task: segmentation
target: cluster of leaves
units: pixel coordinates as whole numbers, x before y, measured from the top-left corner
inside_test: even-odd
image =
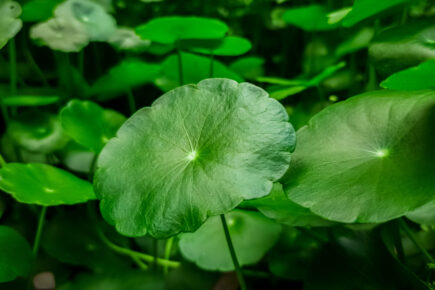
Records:
[[[4,126],[0,144],[0,231],[0,289],[24,289],[33,285],[35,289],[240,289],[434,289],[435,213],[435,50],[434,3],[430,0],[384,0],[322,1],[220,0],[212,3],[196,0],[186,5],[185,1],[57,0],[0,1],[0,76],[0,103]]]

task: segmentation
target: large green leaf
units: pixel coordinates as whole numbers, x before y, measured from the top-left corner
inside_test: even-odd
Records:
[[[325,8],[321,5],[313,4],[313,5],[297,7],[289,9],[284,13],[283,18],[286,23],[293,25],[307,31],[316,31],[329,30],[338,26],[335,24],[330,24],[328,21],[328,14]]]
[[[162,96],[150,107],[139,110],[118,130],[117,137],[111,140],[101,152],[98,162],[94,185],[101,202],[100,207],[103,215],[107,221],[115,225],[120,233],[131,236],[140,236],[146,234],[159,238],[171,236],[183,231],[194,231],[210,216],[226,213],[246,199],[262,197],[270,192],[273,182],[283,175],[289,163],[295,140],[294,132],[284,108],[277,101],[270,99],[265,91],[253,85],[225,79],[207,79],[197,84],[180,87]]]
[[[0,226],[0,253],[1,251],[0,260],[0,283],[11,281],[15,279],[19,276],[24,276],[28,275],[31,269],[33,260],[33,255],[30,247],[27,241],[17,232],[11,228],[6,226]]]
[[[64,204],[73,204],[82,203],[95,198],[94,192],[90,183],[79,178],[66,171],[57,168],[46,164],[31,163],[27,164],[15,163],[9,163],[0,168],[0,189],[12,195],[18,201],[23,203],[36,204],[46,206],[52,206]]]
[[[95,103],[88,101],[71,100],[63,109],[60,114],[61,123],[66,133],[78,143],[89,149],[90,149],[97,153],[100,152],[109,139],[115,136],[117,130],[126,119],[122,114],[112,110],[105,110]]]
[[[297,136],[299,144],[295,152],[293,163],[284,179],[284,189],[290,199],[299,204],[310,209],[315,213],[328,219],[344,222],[383,222],[403,215],[435,198],[433,172],[435,172],[435,125],[435,91],[408,92],[388,91],[377,91],[362,95],[328,107],[312,118],[308,125],[299,130]]]
[[[131,88],[143,85],[152,81],[156,78],[161,69],[159,64],[148,63],[138,59],[130,58],[122,61],[118,64],[110,69],[108,73],[97,80],[90,90],[90,95],[100,95],[100,99],[105,99],[125,93]]]
[[[411,1],[409,0],[390,0],[386,1],[372,0],[355,0],[354,5],[353,3],[352,9],[345,17],[342,22],[344,27],[350,27],[364,20],[397,6]]]
[[[241,55],[246,53],[250,50],[252,46],[249,40],[241,37],[233,36],[229,36],[222,39],[212,40],[190,40],[180,41],[180,46],[185,48],[193,52],[204,54],[222,56],[236,56]]]
[[[431,60],[423,63],[418,66],[403,70],[392,75],[382,82],[380,86],[384,88],[396,90],[410,90],[431,89],[435,89],[435,60]]]
[[[21,13],[21,7],[18,2],[7,0],[0,0],[0,49],[5,46],[9,39],[13,38],[19,32],[22,27],[22,21],[18,18]]]
[[[280,223],[292,226],[327,226],[332,224],[332,222],[326,220],[314,214],[308,209],[297,204],[288,199],[285,194],[280,183],[275,183],[270,194],[262,198],[244,201],[241,205],[244,206],[257,208],[261,213],[270,218],[275,220]]]
[[[10,123],[7,129],[7,133],[16,145],[24,149],[32,152],[47,153],[60,149],[65,146],[69,139],[63,130],[57,116],[47,113],[30,111],[19,115],[12,121]]]
[[[256,264],[264,255],[276,242],[281,231],[281,226],[257,213],[238,210],[234,210],[226,215],[229,230],[231,237],[240,265]],[[234,265],[229,251],[220,217],[215,216],[209,218],[198,230],[193,233],[185,233],[181,235],[179,245],[181,252],[185,258],[195,263],[200,267],[204,269],[210,270],[229,271],[234,270]]]
[[[413,22],[409,24],[385,30],[374,37],[369,47],[369,53],[370,59],[377,71],[383,78],[395,72],[405,69],[409,67],[416,66],[425,61],[435,59],[435,51],[434,47],[435,39],[435,27],[431,19],[425,19]]]
[[[170,16],[166,17],[155,18],[148,22],[136,28],[136,33],[144,39],[146,39],[165,44],[175,44],[178,40],[187,39],[216,39],[223,38],[228,30],[228,26],[224,23],[216,19],[200,17],[191,17]]]
[[[183,84],[193,84],[210,77],[210,70],[211,62],[210,58],[189,53],[181,53],[181,62],[183,78]],[[163,61],[161,71],[163,75],[155,80],[156,85],[164,91],[168,91],[177,87],[180,85],[179,76],[179,60],[177,54],[172,54]],[[215,59],[213,62],[213,77],[232,79],[239,82],[244,80],[237,74],[228,69],[225,65]]]

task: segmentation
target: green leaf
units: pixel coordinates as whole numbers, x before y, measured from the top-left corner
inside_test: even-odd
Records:
[[[27,164],[15,163],[9,163],[0,168],[0,188],[4,191],[10,194],[18,201],[23,203],[34,204],[45,206],[52,206],[64,204],[73,204],[82,203],[95,198],[92,186],[89,182],[82,180],[68,172],[46,164],[32,163]]]
[[[415,222],[420,224],[424,224],[428,225],[435,226],[435,200],[432,200],[426,204],[408,213],[407,213],[406,217]]]
[[[31,0],[22,5],[22,10],[21,19],[25,22],[40,22],[45,21],[52,17],[55,8],[58,4],[62,2],[62,0]]]
[[[22,26],[22,21],[18,18],[22,12],[20,4],[18,2],[7,0],[1,0],[0,3],[0,49],[4,47],[7,43],[9,39],[11,39],[21,30]]]
[[[19,276],[27,276],[30,272],[33,261],[33,255],[30,247],[28,243],[20,234],[10,227],[4,226],[0,226],[0,252],[2,253],[0,256],[0,283],[6,282],[14,280]]]
[[[237,56],[242,55],[248,52],[252,47],[250,41],[244,38],[235,36],[228,36],[222,39],[212,40],[188,40],[180,41],[179,46],[184,47],[188,50],[192,52],[204,54],[208,55],[225,56]]]
[[[41,153],[49,153],[64,147],[69,140],[69,139],[63,130],[57,116],[48,113],[32,111],[29,111],[19,115],[15,119],[11,121],[7,129],[7,134],[15,144],[24,149],[29,151]]]
[[[249,207],[255,207],[264,215],[269,218],[276,220],[277,222],[291,226],[327,226],[332,224],[332,222],[326,220],[314,214],[308,209],[297,204],[288,199],[285,194],[280,183],[275,183],[270,194],[261,198],[244,201],[240,206]]]
[[[84,266],[97,273],[108,272],[114,273],[119,272],[119,268],[127,268],[129,264],[129,258],[125,259],[115,253],[103,243],[97,234],[96,226],[90,221],[90,217],[86,215],[86,212],[76,211],[72,211],[59,213],[55,218],[50,220],[44,230],[41,245],[44,249],[46,253],[64,263]]]
[[[108,73],[100,78],[96,82],[92,87],[89,94],[92,95],[99,95],[100,99],[106,100],[112,97],[125,93],[132,88],[143,85],[152,81],[156,78],[161,69],[160,65],[142,61],[138,59],[130,58],[122,61],[118,64],[110,69]]]
[[[89,149],[93,150],[96,153],[100,152],[109,139],[115,136],[116,132],[126,119],[122,114],[112,110],[105,110],[95,103],[88,101],[71,100],[61,111],[60,114],[61,123],[66,133],[78,143]]]
[[[290,199],[299,204],[310,209],[316,214],[328,219],[343,222],[379,223],[401,216],[412,210],[417,208],[435,198],[433,173],[435,169],[435,154],[434,149],[435,95],[434,91],[405,92],[389,91],[375,91],[329,106],[311,119],[308,125],[299,130],[297,136],[299,144],[295,152],[292,165],[283,180],[284,189]]]
[[[216,39],[223,38],[228,30],[228,26],[224,23],[216,19],[200,17],[191,17],[169,16],[165,17],[155,18],[144,24],[136,28],[136,32],[141,38],[146,39],[164,44],[176,44],[177,40],[188,39]]]
[[[351,10],[342,21],[343,26],[348,27],[354,26],[356,24],[371,17],[378,15],[382,12],[389,10],[397,6],[402,5],[411,1],[409,0],[390,0],[386,1],[370,0],[355,0]]]
[[[259,77],[263,75],[264,75],[264,64],[265,62],[263,58],[253,56],[250,56],[246,57],[240,58],[233,62],[229,67],[229,69],[233,71],[242,77],[247,80],[254,80]]]
[[[193,84],[210,77],[210,70],[211,62],[210,58],[189,53],[183,53],[182,51],[181,55],[182,71],[184,84]],[[163,62],[161,71],[163,75],[155,80],[155,84],[161,89],[166,92],[179,86],[180,85],[179,78],[179,61],[177,53],[167,57]],[[215,59],[213,62],[213,77],[224,78],[228,78],[242,83],[243,79],[240,76],[228,69],[225,65]]]
[[[43,106],[53,104],[58,102],[60,97],[56,96],[12,96],[10,97],[6,97],[2,99],[2,103],[6,106],[17,107],[40,106]]]
[[[141,271],[122,270],[116,274],[105,274],[95,275],[81,274],[73,281],[63,285],[57,289],[62,290],[123,290],[127,289],[142,290],[164,290],[164,281],[160,276],[152,273],[145,273]]]
[[[307,31],[317,31],[328,30],[336,28],[338,26],[335,24],[330,24],[328,21],[328,14],[324,6],[319,5],[315,4],[314,5],[304,6],[297,7],[289,9],[284,13],[283,18],[286,23],[290,24]]]
[[[94,186],[101,201],[100,209],[107,222],[114,224],[120,233],[130,236],[150,235],[157,238],[169,237],[180,232],[194,231],[210,216],[226,213],[246,199],[262,197],[270,192],[273,182],[282,176],[288,167],[295,141],[294,132],[284,108],[276,101],[269,98],[266,92],[256,86],[246,83],[241,84],[227,79],[207,79],[197,84],[180,87],[162,96],[149,107],[141,109],[125,122],[118,131],[117,137],[111,140],[102,151],[98,160]]]
[[[435,60],[431,60],[423,63],[418,66],[403,70],[392,75],[382,82],[380,86],[387,89],[400,90],[412,90],[431,89],[435,89],[435,82],[434,78],[435,74]]]
[[[90,173],[95,160],[96,153],[92,152],[91,150],[87,149],[73,141],[67,144],[59,153],[57,156],[60,159],[61,163],[65,165],[68,170],[70,170],[82,173]]]
[[[351,53],[353,53],[357,51],[365,48],[369,46],[370,42],[374,35],[374,31],[373,28],[365,27],[358,31],[359,32],[354,33],[347,38],[343,42],[339,44],[335,50],[335,55],[339,58]]]
[[[425,61],[435,59],[435,51],[434,47],[435,39],[435,27],[431,19],[424,19],[383,31],[374,37],[369,47],[369,52],[370,60],[380,75],[384,78],[398,71],[414,66],[416,66]]]
[[[281,231],[281,226],[257,213],[238,210],[234,210],[226,215],[228,225],[231,237],[237,256],[239,262],[241,266],[257,263],[276,242]],[[179,248],[185,258],[195,263],[201,268],[208,270],[230,271],[234,269],[234,265],[229,251],[220,217],[215,216],[208,219],[198,230],[193,233],[180,234]]]

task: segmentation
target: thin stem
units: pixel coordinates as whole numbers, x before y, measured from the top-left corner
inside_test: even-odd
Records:
[[[132,250],[130,249],[121,247],[113,243],[103,234],[101,230],[97,231],[102,240],[106,245],[117,253],[129,256],[132,258],[137,258],[141,259],[146,262],[151,263],[154,261],[154,257],[150,255]],[[181,263],[177,261],[173,261],[160,258],[157,258],[157,263],[162,266],[173,267],[179,267]]]
[[[144,263],[141,259],[135,256],[130,257],[133,259],[133,260],[138,266],[141,270],[148,270],[149,268],[149,266]]]
[[[128,103],[131,115],[132,114],[136,112],[136,104],[134,96],[130,87],[127,91],[127,95]]]
[[[400,233],[400,222],[399,224],[396,220],[392,225],[392,236],[394,244],[395,250],[396,248],[397,258],[398,258],[400,262],[405,263],[405,256]]]
[[[431,263],[435,263],[435,260],[429,253],[417,240],[414,234],[403,219],[400,219],[399,222],[402,228],[408,236],[409,238],[419,250],[427,260],[427,261]]]
[[[240,286],[241,290],[245,290],[247,289],[246,285],[241,268],[240,267],[236,254],[231,238],[226,219],[224,214],[221,214],[220,216],[226,239],[233,262],[238,279]]]
[[[153,239],[153,266],[154,270],[156,270],[157,272],[158,266],[158,262],[157,264],[158,256],[158,241],[157,239]]]
[[[181,50],[179,49],[177,49],[178,60],[178,64],[179,78],[180,86],[184,84],[183,76],[182,59]]]
[[[43,83],[45,87],[50,87],[50,86],[45,76],[33,57],[30,51],[25,37],[23,37],[23,39],[24,55],[29,63],[33,68],[35,72],[39,77]]]
[[[45,219],[47,208],[46,206],[43,206],[40,213],[38,223],[37,230],[34,242],[33,249],[33,253],[35,257],[37,256],[39,248],[42,232],[43,227]]]
[[[16,95],[17,89],[17,80],[16,61],[16,52],[15,39],[13,38],[9,40],[9,52],[10,72],[10,87],[11,95]]]
[[[164,259],[169,260],[170,258],[174,238],[172,237],[166,240],[166,242],[164,255]],[[168,268],[169,267],[165,266],[163,267],[163,271],[165,275],[168,274]]]
[[[210,57],[210,64],[209,73],[209,77],[212,78],[214,73],[214,54],[211,54]]]

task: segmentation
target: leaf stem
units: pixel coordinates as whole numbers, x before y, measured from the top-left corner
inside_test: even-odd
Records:
[[[37,230],[33,246],[33,253],[35,257],[37,256],[39,248],[42,232],[43,227],[45,219],[47,208],[46,206],[43,206],[40,212],[38,223]]]
[[[154,256],[139,252],[126,248],[117,245],[112,242],[105,236],[101,230],[98,230],[98,233],[103,242],[110,248],[116,252],[120,254],[126,255],[131,257],[134,260],[138,258],[146,262],[151,263],[155,260]],[[173,261],[160,258],[157,258],[157,264],[164,266],[171,267],[175,268],[180,266],[180,262],[176,261]]]
[[[178,60],[178,64],[179,80],[180,86],[184,84],[183,76],[182,59],[181,50],[179,49],[177,49]]]
[[[226,239],[233,262],[240,286],[241,290],[245,290],[247,289],[246,285],[241,268],[240,267],[236,254],[231,238],[226,219],[224,214],[221,214],[220,216]]]
[[[405,232],[409,238],[419,250],[421,252],[428,262],[433,263],[435,263],[435,260],[429,253],[417,240],[413,232],[412,231],[403,219],[400,219],[399,221],[400,225]]]
[[[166,240],[165,251],[164,255],[164,259],[169,260],[170,258],[172,248],[174,239],[175,238],[171,237],[170,238]],[[165,264],[165,266],[163,266],[163,271],[166,276],[168,273],[168,268]]]
[[[15,39],[13,38],[9,40],[9,52],[10,72],[10,87],[11,95],[16,95],[17,89],[17,80],[16,61],[16,50]]]
[[[130,87],[127,91],[127,95],[128,103],[131,115],[132,114],[136,112],[136,104],[134,96]]]

